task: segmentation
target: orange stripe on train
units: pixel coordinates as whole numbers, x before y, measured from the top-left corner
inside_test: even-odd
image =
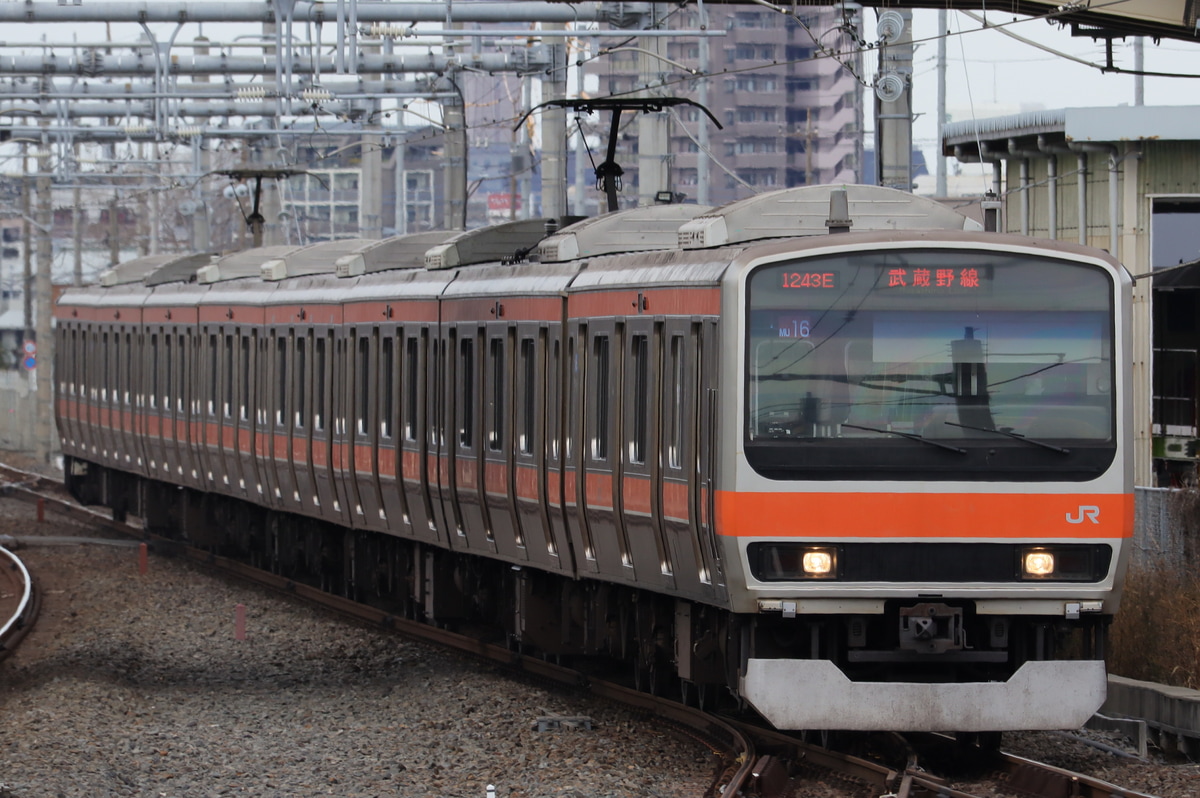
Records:
[[[870,493],[760,493],[719,491],[716,496],[717,533],[732,537],[877,538],[900,537],[1009,538],[1054,538],[1111,539],[1132,537],[1135,498],[1130,494]]]

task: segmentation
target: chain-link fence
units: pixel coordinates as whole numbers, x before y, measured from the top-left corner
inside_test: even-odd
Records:
[[[1134,563],[1181,570],[1197,554],[1198,528],[1200,524],[1200,491],[1194,488],[1177,489],[1140,487],[1135,489],[1135,525],[1132,558]]]

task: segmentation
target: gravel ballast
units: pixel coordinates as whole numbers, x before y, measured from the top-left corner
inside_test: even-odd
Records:
[[[137,549],[93,546],[24,547],[19,553],[41,584],[44,602],[37,627],[0,667],[0,795],[16,798],[39,796],[306,796],[486,796],[489,783],[500,796],[700,796],[711,781],[716,759],[701,745],[605,703],[498,675],[491,666],[363,626],[249,585],[218,579],[184,561],[150,557],[148,573],[139,574]],[[31,506],[0,499],[0,534],[80,535],[79,526],[53,519],[37,526]],[[535,731],[536,720],[546,715],[591,716],[594,730]],[[235,640],[236,605],[246,606],[246,640]]]

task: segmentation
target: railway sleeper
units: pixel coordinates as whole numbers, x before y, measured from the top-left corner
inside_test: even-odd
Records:
[[[505,562],[468,555],[380,532],[357,530],[262,507],[244,501],[132,475],[83,461],[73,460],[67,464],[67,486],[76,500],[140,517],[147,532],[271,571],[286,578],[383,609],[390,613],[444,627],[471,630],[489,642],[504,641],[521,653],[554,658],[594,658],[599,669],[615,665],[636,685],[653,692],[688,697],[695,703],[712,701],[736,683],[738,656],[724,641],[733,623],[726,611],[616,584],[570,578]]]
[[[524,654],[554,658],[593,658],[599,668],[610,662],[641,690],[712,704],[736,686],[749,658],[825,659],[835,663],[852,681],[994,681],[1007,679],[1023,662],[1034,660],[1102,658],[1106,628],[1103,616],[1066,619],[978,616],[971,601],[949,600],[890,607],[883,615],[826,618],[821,616],[734,616],[721,609],[611,583],[575,579],[503,561],[474,556],[379,532],[353,529],[118,472],[96,464],[70,462],[67,485],[78,500],[141,516],[148,530],[398,614],[448,628],[468,629],[489,642],[502,642]]]

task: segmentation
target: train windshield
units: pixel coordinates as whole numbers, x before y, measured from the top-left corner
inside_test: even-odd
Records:
[[[993,251],[879,250],[762,266],[749,277],[746,396],[746,453],[755,469],[774,478],[846,478],[851,472],[861,477],[917,479],[967,473],[976,480],[1028,471],[1017,479],[1050,479],[1072,471],[1074,480],[1088,478],[1111,462],[1114,447],[1113,344],[1113,283],[1105,271],[1086,264]]]

